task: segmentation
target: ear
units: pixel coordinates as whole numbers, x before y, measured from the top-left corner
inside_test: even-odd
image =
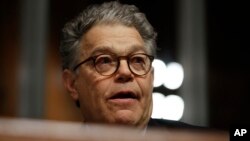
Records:
[[[74,73],[70,70],[69,69],[65,69],[65,71],[64,69],[62,75],[64,86],[73,99],[73,100],[77,101],[79,99],[79,95],[75,85],[75,81],[76,77]]]

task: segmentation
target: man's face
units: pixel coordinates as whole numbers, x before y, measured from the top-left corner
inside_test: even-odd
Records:
[[[80,100],[80,106],[85,122],[96,123],[110,123],[136,126],[141,128],[145,127],[151,115],[152,109],[153,72],[152,67],[147,74],[142,76],[137,76],[132,73],[129,68],[126,59],[121,59],[119,68],[112,76],[103,76],[96,71],[92,60],[80,66],[77,71],[71,73],[71,87],[69,91],[74,100]],[[78,61],[82,61],[91,56],[102,54],[114,54],[118,56],[126,56],[137,53],[144,53],[148,54],[143,41],[138,31],[134,28],[121,25],[96,25],[89,30],[81,40],[81,55]]]

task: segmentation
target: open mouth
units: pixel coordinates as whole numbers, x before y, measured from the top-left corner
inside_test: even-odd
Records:
[[[116,94],[109,99],[138,99],[138,96],[135,94],[131,92],[120,92]]]

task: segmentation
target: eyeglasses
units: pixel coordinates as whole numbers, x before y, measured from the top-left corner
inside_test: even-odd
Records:
[[[78,67],[87,62],[92,60],[95,68],[98,73],[102,75],[107,76],[114,74],[118,69],[120,65],[120,61],[122,57],[123,58],[127,60],[127,63],[129,68],[132,73],[138,76],[141,76],[147,74],[151,68],[153,59],[154,59],[154,56],[149,55],[142,53],[136,53],[138,54],[134,54],[127,56],[119,56],[108,54],[102,54],[95,56],[90,57],[76,65],[73,69],[75,71]]]

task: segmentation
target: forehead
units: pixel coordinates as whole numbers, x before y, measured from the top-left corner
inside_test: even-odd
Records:
[[[83,55],[89,56],[93,54],[109,52],[121,55],[125,55],[136,52],[143,52],[147,53],[148,52],[145,47],[144,42],[138,31],[133,27],[128,27],[123,25],[117,24],[108,25],[100,24],[102,25],[97,25],[93,27],[86,33],[82,39],[82,51]]]

